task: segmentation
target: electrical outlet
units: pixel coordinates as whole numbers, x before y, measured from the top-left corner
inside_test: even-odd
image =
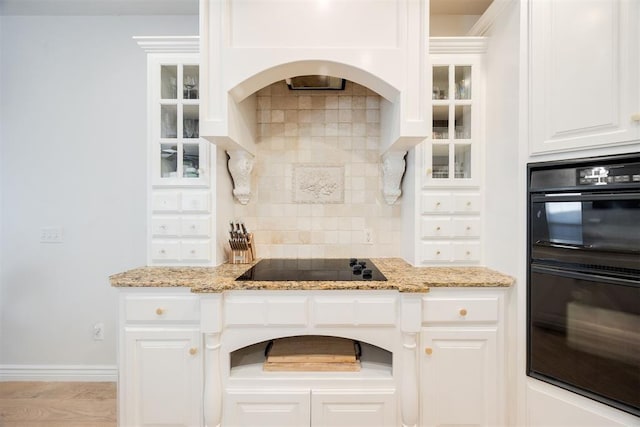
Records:
[[[93,329],[93,339],[96,340],[104,340],[104,324],[101,322],[94,324]]]
[[[365,244],[373,244],[373,234],[372,229],[368,228],[365,228],[364,231],[364,240]]]
[[[62,243],[63,239],[62,227],[42,227],[40,231],[40,243]]]

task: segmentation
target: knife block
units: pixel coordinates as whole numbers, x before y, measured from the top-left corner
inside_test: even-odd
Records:
[[[244,250],[230,249],[230,253],[229,262],[232,264],[247,264],[253,262],[255,258],[255,252],[253,240],[253,234],[249,232],[248,236],[247,247],[248,249]]]

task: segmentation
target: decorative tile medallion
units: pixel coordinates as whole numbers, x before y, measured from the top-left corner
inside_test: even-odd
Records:
[[[293,202],[298,203],[330,204],[333,203],[344,203],[344,165],[328,165],[298,164],[293,167]]]

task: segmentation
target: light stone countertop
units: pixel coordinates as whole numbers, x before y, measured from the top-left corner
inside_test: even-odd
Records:
[[[190,287],[194,293],[216,293],[234,290],[397,290],[401,292],[425,293],[432,287],[509,287],[515,282],[512,277],[484,267],[414,267],[400,258],[375,258],[371,260],[386,277],[388,281],[234,281],[254,264],[225,264],[215,267],[140,267],[110,276],[110,284],[115,287]]]

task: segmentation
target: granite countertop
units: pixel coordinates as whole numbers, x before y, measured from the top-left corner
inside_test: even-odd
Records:
[[[234,280],[252,266],[252,264],[224,264],[214,267],[140,267],[110,276],[110,284],[115,287],[190,287],[195,293],[216,293],[233,290],[397,290],[401,292],[413,292],[420,293],[427,292],[430,287],[509,287],[515,282],[512,277],[484,267],[414,267],[400,258],[377,258],[372,260],[381,272],[387,277],[387,281],[238,281]]]

